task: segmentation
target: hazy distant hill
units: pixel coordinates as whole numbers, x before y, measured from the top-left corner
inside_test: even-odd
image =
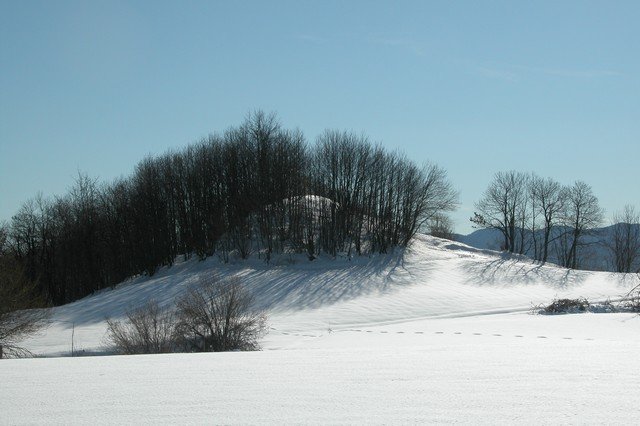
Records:
[[[590,235],[584,237],[585,244],[580,250],[581,261],[582,269],[608,271],[613,271],[612,254],[607,245],[612,241],[615,230],[621,224],[617,224],[592,230]],[[500,251],[503,243],[503,237],[500,231],[496,229],[479,229],[467,235],[455,234],[456,240],[463,243],[476,248],[494,250]],[[550,247],[550,253],[549,262],[555,263],[559,263],[556,249],[553,242]],[[533,257],[533,248],[532,244],[528,244],[529,248],[525,251],[525,255]],[[567,231],[567,228],[558,227],[553,235],[556,237],[561,233]],[[541,231],[537,231],[537,240],[542,240]],[[532,239],[532,235],[528,231],[527,238]],[[636,224],[634,229],[638,230],[640,226]],[[640,265],[636,265],[636,269],[640,268]]]

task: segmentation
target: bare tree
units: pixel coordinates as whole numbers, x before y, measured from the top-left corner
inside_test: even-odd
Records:
[[[527,217],[526,211],[527,205],[527,187],[529,176],[525,173],[514,171],[498,172],[480,200],[475,205],[477,210],[470,220],[478,226],[485,228],[491,228],[499,230],[504,238],[503,249],[510,252],[517,251],[516,240],[518,229],[522,226],[523,218]],[[521,246],[523,250],[523,242],[521,241]]]
[[[626,273],[639,271],[640,251],[640,214],[632,205],[627,205],[621,212],[615,213],[612,220],[613,226],[613,234],[606,245],[610,252],[613,264],[616,271]]]
[[[452,240],[454,239],[454,234],[453,227],[451,219],[447,216],[443,214],[438,214],[431,218],[428,223],[429,234],[436,237],[441,238]]]
[[[126,320],[122,321],[107,319],[107,340],[120,354],[141,354],[168,353],[173,351],[175,346],[175,322],[173,313],[169,310],[161,307],[154,299],[141,306],[126,312]]]
[[[444,213],[455,210],[458,204],[458,193],[447,178],[447,174],[445,170],[433,164],[426,164],[423,168],[418,171],[416,181],[414,185],[406,185],[411,196],[409,205],[404,207],[406,212],[404,215],[407,219],[403,228],[406,232],[405,238],[400,244],[407,245],[416,232],[426,223],[439,216],[442,225],[448,219]],[[451,224],[450,220],[447,224],[450,232]]]
[[[603,219],[603,211],[599,204],[597,197],[593,193],[591,186],[581,181],[577,181],[570,187],[566,191],[566,196],[564,214],[564,225],[569,229],[565,232],[570,237],[567,244],[565,244],[566,253],[562,256],[563,260],[563,266],[573,269],[579,268],[579,259],[578,252],[580,247],[584,245],[584,236],[591,234],[595,228],[599,226]]]
[[[538,176],[533,176],[531,180],[530,189],[532,198],[534,201],[534,221],[536,213],[541,215],[543,219],[543,239],[541,249],[542,252],[539,258],[543,263],[547,261],[548,257],[550,244],[552,239],[552,232],[554,227],[561,218],[559,217],[562,212],[564,205],[565,192],[561,184],[550,178],[542,178]],[[533,231],[535,234],[535,226]]]
[[[209,278],[190,290],[177,302],[178,329],[185,343],[189,346],[191,350],[202,351],[258,350],[260,346],[258,340],[266,331],[266,316],[253,308],[253,296],[240,283],[237,279],[221,281],[216,278]]]
[[[43,303],[36,290],[36,286],[26,278],[20,266],[7,255],[0,255],[0,359],[4,356],[15,357],[27,356],[31,353],[19,344],[25,338],[35,333],[47,325],[48,313],[47,309],[42,309]]]
[[[4,255],[5,255],[9,248],[8,240],[9,232],[9,225],[3,222],[0,222],[0,257]]]

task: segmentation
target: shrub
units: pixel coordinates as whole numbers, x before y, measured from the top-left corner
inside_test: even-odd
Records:
[[[48,320],[50,311],[46,309],[37,309],[46,306],[37,292],[36,284],[27,279],[21,267],[11,257],[0,255],[0,358],[23,357],[32,355],[29,351],[20,345],[21,341],[49,324]]]
[[[207,351],[260,350],[258,341],[266,331],[266,317],[263,313],[254,309],[253,304],[254,300],[252,295],[243,287],[237,279],[222,281],[215,278],[211,278],[202,282],[197,286],[192,288],[178,301],[176,314],[178,318],[177,330],[184,348],[193,351]]]
[[[622,308],[628,311],[635,312],[640,312],[640,292],[636,292],[635,294],[631,294],[627,296],[626,300],[624,300],[621,304]]]
[[[237,279],[222,281],[211,278],[190,289],[177,303],[176,311],[162,308],[153,300],[138,308],[127,311],[125,321],[107,320],[108,329],[107,340],[120,354],[141,354],[179,352],[227,351],[238,350],[260,350],[258,341],[266,331],[266,316],[261,312],[253,309],[253,297],[240,283]]]
[[[152,300],[140,307],[126,311],[126,321],[117,321],[107,318],[108,332],[107,339],[119,354],[144,354],[173,352],[175,345],[175,321],[173,313],[169,310],[160,307],[156,301]]]
[[[568,299],[558,299],[554,300],[551,304],[543,308],[544,313],[552,314],[561,313],[569,313],[586,312],[589,307],[589,303],[586,299],[582,298],[574,299]]]

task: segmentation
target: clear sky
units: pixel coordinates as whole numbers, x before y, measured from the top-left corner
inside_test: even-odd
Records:
[[[300,128],[311,142],[326,127],[364,132],[390,149],[401,149],[417,162],[432,161],[445,168],[460,194],[461,207],[454,217],[457,232],[469,232],[473,205],[497,170],[535,171],[568,184],[579,179],[591,184],[608,216],[628,203],[640,206],[640,2],[636,1],[299,1],[42,1],[0,0],[0,220],[9,220],[21,203],[37,194],[61,195],[70,187],[78,170],[105,181],[131,172],[135,164],[145,156],[184,146],[206,135],[240,123],[250,110],[276,111],[285,127]]]

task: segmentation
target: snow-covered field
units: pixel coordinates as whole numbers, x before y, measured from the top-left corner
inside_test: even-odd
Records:
[[[214,259],[202,262],[188,261],[163,270],[151,278],[142,277],[55,310],[51,328],[24,343],[33,352],[50,358],[0,361],[0,424],[46,423],[224,423],[423,423],[427,422],[500,423],[627,423],[636,417],[640,406],[636,357],[640,351],[640,317],[631,313],[554,315],[531,315],[532,305],[547,304],[556,297],[585,297],[592,301],[616,300],[639,282],[635,275],[572,271],[504,257],[498,253],[473,249],[458,243],[420,236],[406,252],[368,259],[307,261],[302,258],[280,258],[275,267],[257,260],[222,266]],[[105,316],[120,317],[126,309],[153,298],[168,306],[190,285],[210,274],[239,276],[254,291],[261,307],[269,311],[270,332],[264,339],[262,352],[125,356],[68,357],[73,340],[74,349],[85,354],[104,353]]]

